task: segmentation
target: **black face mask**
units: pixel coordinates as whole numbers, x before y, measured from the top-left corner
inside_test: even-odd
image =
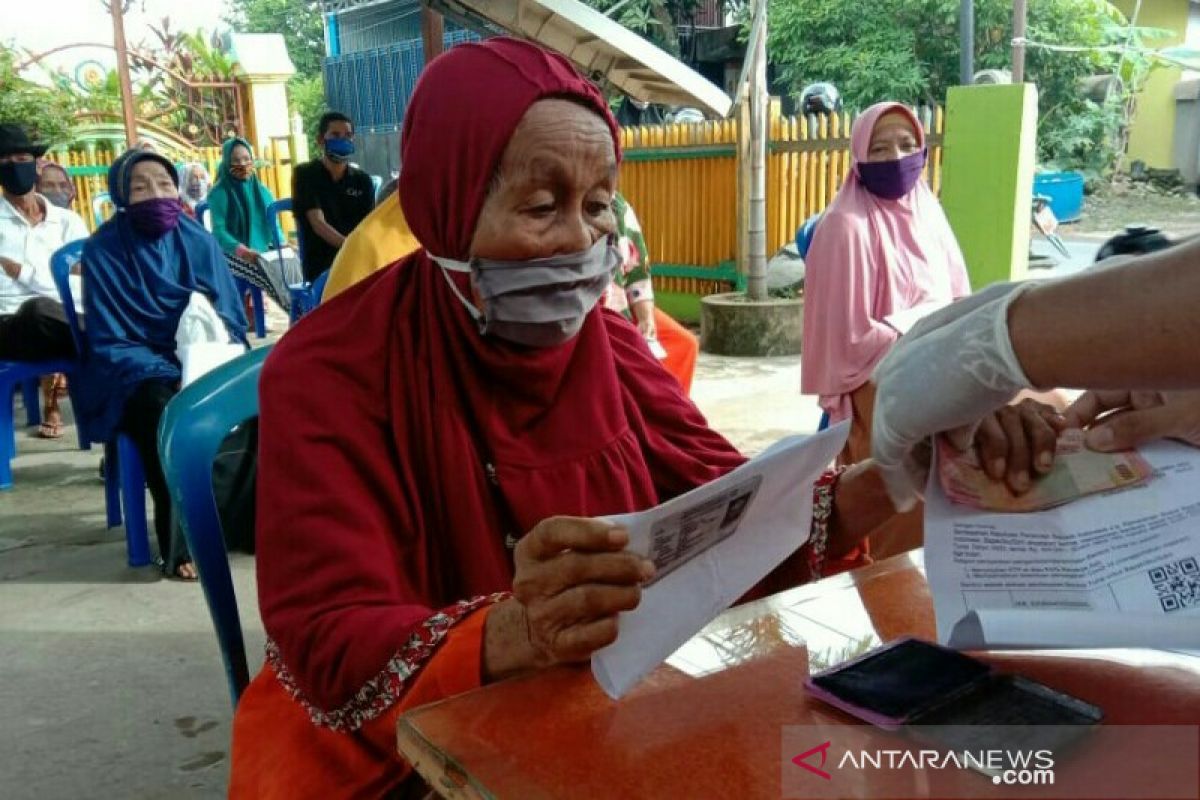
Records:
[[[21,162],[10,161],[0,165],[0,184],[7,193],[17,196],[22,196],[29,193],[33,188],[37,179],[37,170],[35,161]]]

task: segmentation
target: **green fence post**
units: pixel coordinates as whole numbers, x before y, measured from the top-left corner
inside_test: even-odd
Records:
[[[976,291],[994,282],[1022,279],[1027,275],[1034,172],[1036,161],[1037,91],[1033,84],[953,87],[949,90],[946,109],[941,203],[964,254],[972,286]]]

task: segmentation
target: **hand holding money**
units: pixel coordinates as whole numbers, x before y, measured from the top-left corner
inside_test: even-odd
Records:
[[[953,502],[988,510],[1007,512],[1024,512],[1044,510],[1087,495],[1138,484],[1146,480],[1154,470],[1136,451],[1101,453],[1086,448],[1084,431],[1072,427],[1058,437],[1052,469],[1033,481],[1027,492],[1017,493],[1007,483],[995,480],[985,471],[976,448],[961,453],[944,437],[939,439],[938,475],[942,488]]]
[[[960,451],[969,449],[973,444],[978,450],[980,463],[985,473],[994,481],[1004,481],[1017,495],[1026,491],[1038,477],[1049,472],[1053,467],[1058,436],[1068,427],[1065,419],[1054,406],[1027,397],[1019,402],[1005,406],[986,416],[977,427],[950,432],[947,437]]]

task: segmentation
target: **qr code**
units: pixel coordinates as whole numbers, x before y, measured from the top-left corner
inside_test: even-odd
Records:
[[[1196,557],[1189,557],[1148,570],[1147,575],[1157,594],[1158,599],[1164,612],[1170,612],[1192,608],[1200,608],[1200,563]]]

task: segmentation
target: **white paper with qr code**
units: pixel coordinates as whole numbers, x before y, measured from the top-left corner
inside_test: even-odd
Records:
[[[935,469],[926,494],[925,529],[925,565],[934,600],[939,641],[961,648],[1070,648],[1139,647],[1200,650],[1200,449],[1166,440],[1139,448],[1155,475],[1143,485],[1109,491],[1036,513],[995,513],[952,503],[942,491]]]
[[[608,696],[619,698],[808,540],[811,525],[813,484],[844,446],[849,425],[842,423],[810,437],[788,437],[729,474],[647,511],[608,518],[630,531],[629,549],[655,561],[656,576],[644,586],[639,607],[620,616],[618,640],[593,654],[591,671]]]

